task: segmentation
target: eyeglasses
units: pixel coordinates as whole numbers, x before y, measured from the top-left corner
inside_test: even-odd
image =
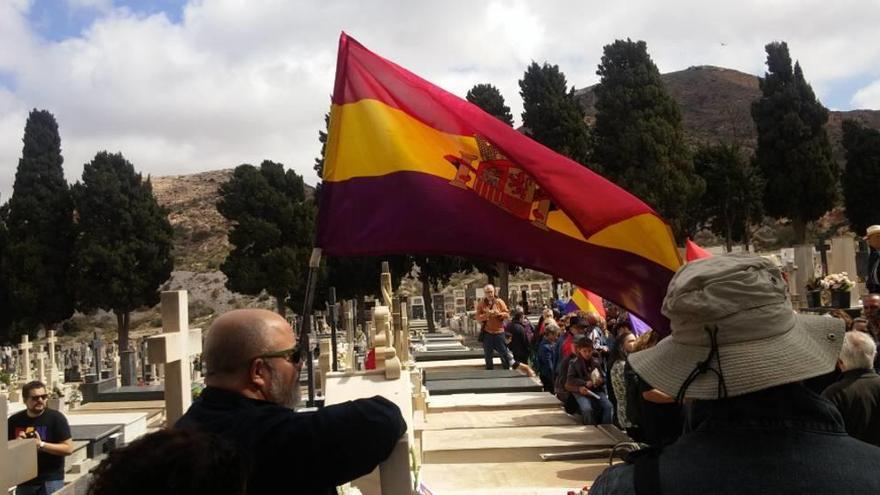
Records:
[[[283,358],[295,365],[300,363],[304,359],[305,349],[298,345],[293,348],[269,353],[263,354],[255,357],[254,359],[261,358]]]
[[[44,401],[48,399],[49,395],[47,394],[44,394],[40,395],[36,395],[30,396],[30,399],[35,401],[40,400]]]

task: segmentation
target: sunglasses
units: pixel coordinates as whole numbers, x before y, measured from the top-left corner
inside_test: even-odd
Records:
[[[36,395],[30,396],[30,399],[36,401],[36,400],[40,400],[44,401],[48,399],[49,395],[47,394],[43,394],[41,395]]]
[[[260,355],[255,357],[254,359],[261,358],[283,358],[295,365],[300,363],[304,359],[305,349],[297,345],[294,348],[288,349]]]

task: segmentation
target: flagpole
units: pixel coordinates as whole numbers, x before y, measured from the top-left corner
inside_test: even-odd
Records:
[[[309,270],[307,278],[304,306],[302,314],[302,323],[299,334],[299,346],[306,348],[307,364],[308,392],[308,398],[307,407],[314,407],[315,401],[315,386],[314,373],[313,354],[309,338],[311,330],[311,316],[318,275],[318,269],[320,265],[322,250],[316,247],[312,251],[309,263]]]

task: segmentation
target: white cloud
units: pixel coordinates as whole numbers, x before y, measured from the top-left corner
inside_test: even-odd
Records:
[[[854,108],[880,108],[880,78],[872,83],[858,90],[852,98],[852,104]]]
[[[452,92],[463,95],[473,84],[487,82],[499,87],[518,121],[522,110],[517,83],[529,61],[557,63],[572,86],[582,87],[597,82],[596,70],[604,45],[618,38],[644,39],[658,67],[665,72],[703,64],[719,65],[754,73],[763,73],[764,43],[785,39],[821,98],[826,100],[835,83],[857,76],[880,80],[880,50],[873,22],[880,17],[880,3],[851,0],[836,1],[833,8],[818,0],[721,2],[626,0],[600,4],[573,0],[541,3],[518,0],[423,2],[287,1],[193,0],[183,8],[182,22],[175,24],[164,14],[146,15],[113,6],[108,0],[67,0],[73,7],[103,9],[97,20],[78,37],[50,43],[37,36],[27,22],[28,0],[0,1],[0,45],[15,50],[0,50],[0,72],[14,78],[14,92],[0,90],[0,196],[8,197],[20,152],[26,112],[33,107],[51,110],[59,120],[67,177],[72,181],[79,177],[82,165],[101,150],[121,151],[141,171],[155,175],[188,173],[274,159],[298,170],[313,184],[312,163],[320,148],[316,136],[330,103],[338,35],[343,29],[373,50]],[[880,107],[876,83],[853,96],[852,105]]]

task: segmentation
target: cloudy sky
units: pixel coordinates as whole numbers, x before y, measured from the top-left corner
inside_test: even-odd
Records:
[[[866,0],[612,1],[509,1],[163,0],[0,0],[0,201],[8,199],[21,152],[23,128],[30,108],[51,110],[59,122],[67,178],[72,182],[80,177],[83,165],[99,150],[121,151],[141,172],[157,175],[186,174],[272,159],[295,169],[314,184],[313,159],[319,152],[317,134],[329,105],[339,32],[344,30],[369,48],[460,96],[476,83],[489,82],[499,87],[518,120],[522,107],[516,83],[530,61],[557,63],[576,88],[594,84],[603,46],[617,38],[644,39],[662,73],[698,65],[718,65],[756,74],[763,73],[764,43],[785,39],[823,103],[832,109],[880,108],[880,0]]]

